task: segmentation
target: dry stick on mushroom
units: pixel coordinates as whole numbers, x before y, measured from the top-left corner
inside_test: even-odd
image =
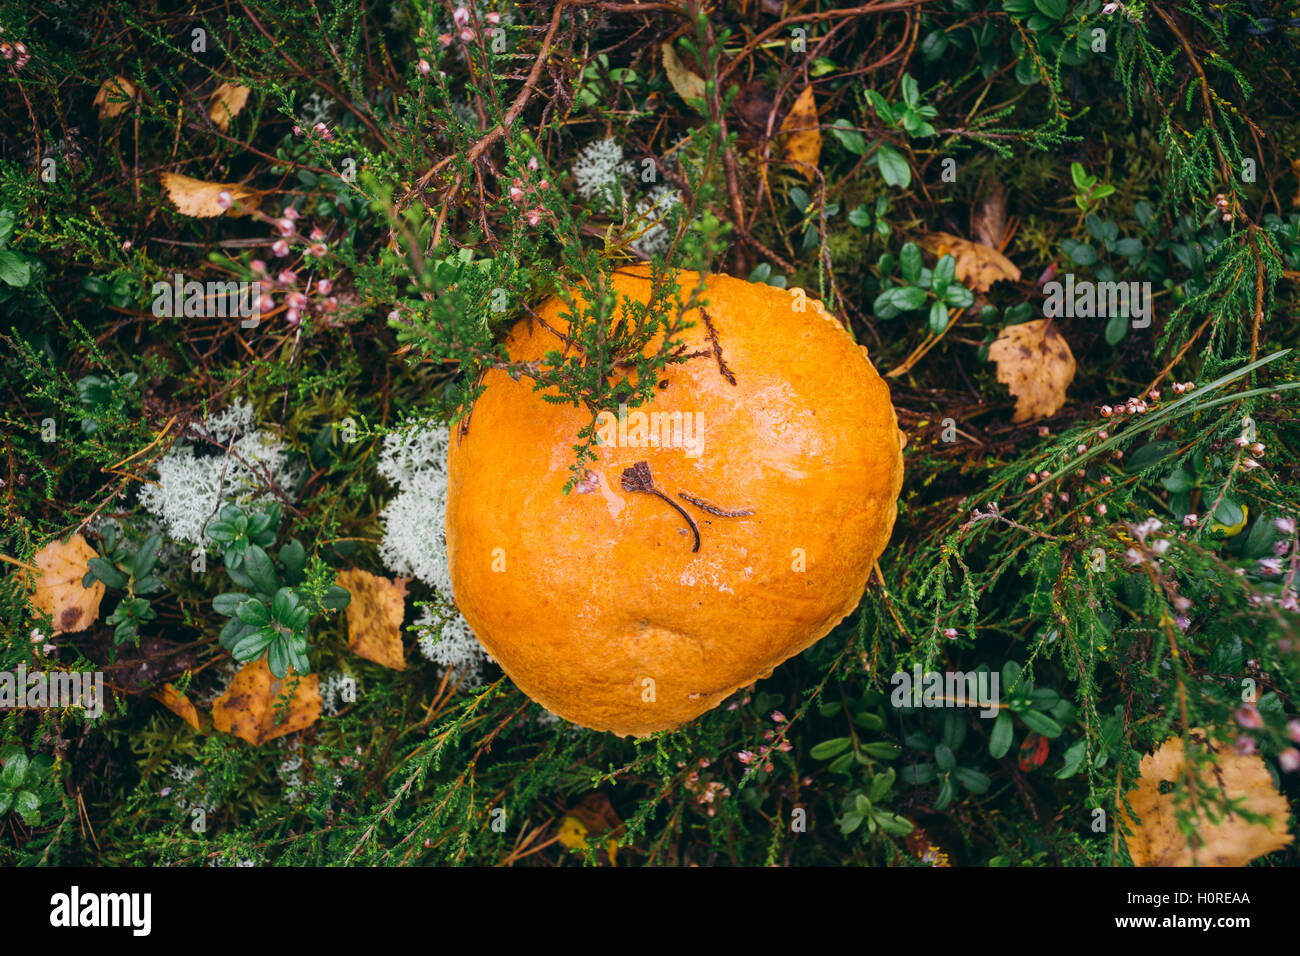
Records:
[[[701,539],[697,524],[684,509],[655,486],[648,462],[641,461],[624,470],[621,475],[621,488],[627,492],[647,493],[656,495],[676,510],[688,524],[694,536],[694,545],[691,552],[699,552]],[[734,510],[722,509],[685,492],[678,491],[679,497],[713,515],[723,517],[742,517],[754,514],[754,509]]]

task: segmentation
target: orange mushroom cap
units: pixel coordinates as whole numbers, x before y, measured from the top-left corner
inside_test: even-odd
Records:
[[[651,403],[600,418],[597,460],[578,487],[565,495],[580,430],[592,421],[587,409],[545,402],[529,380],[491,369],[464,431],[453,429],[449,450],[446,534],[454,595],[459,608],[483,644],[521,690],[552,712],[588,728],[642,736],[692,720],[820,639],[856,607],[893,527],[902,479],[902,438],[886,384],[841,324],[802,292],[711,274],[704,281],[700,307],[687,312],[686,353],[706,353],[668,367]],[[514,361],[536,361],[562,346],[571,306],[552,298],[510,332],[505,346]],[[620,299],[646,304],[653,286],[647,268],[616,272],[612,283]],[[675,276],[683,302],[700,282],[699,274],[682,271]]]

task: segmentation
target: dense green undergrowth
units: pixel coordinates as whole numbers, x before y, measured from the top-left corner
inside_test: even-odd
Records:
[[[1119,816],[1143,758],[1165,740],[1205,727],[1223,750],[1257,754],[1294,807],[1300,678],[1296,284],[1300,269],[1296,30],[1284,5],[955,0],[860,8],[742,3],[636,11],[626,4],[440,5],[253,1],[192,9],[175,3],[0,4],[5,127],[0,132],[0,316],[4,317],[0,669],[104,670],[113,698],[98,721],[73,708],[0,710],[0,860],[7,864],[606,864],[603,838],[578,854],[551,839],[566,810],[598,790],[620,820],[618,864],[1098,865],[1130,863]],[[490,367],[526,376],[592,412],[645,402],[675,353],[679,305],[693,300],[664,267],[714,270],[809,291],[843,319],[888,379],[909,442],[898,526],[860,608],[822,642],[680,731],[629,741],[556,722],[484,660],[448,657],[456,615],[431,568],[412,567],[407,669],[394,671],[349,654],[335,573],[353,567],[391,577],[414,544],[392,538],[383,509],[421,478],[393,443],[410,423],[459,421]],[[1022,424],[987,352],[1001,328],[1042,317],[1046,283],[1068,272],[1081,281],[1151,283],[1152,322],[1064,316],[1057,323],[1078,365],[1062,409]],[[168,682],[206,708],[246,658],[321,677],[326,713],[310,728],[256,746],[174,715],[155,696]],[[547,295],[645,258],[655,262],[662,299],[609,335],[610,300],[595,296],[573,325],[574,349],[533,364],[511,362],[502,333]],[[92,545],[106,596],[95,628],[65,635],[32,609],[23,568],[46,543],[77,531]],[[993,721],[967,709],[891,707],[891,675],[913,669],[996,672],[1007,708]],[[270,297],[254,328],[208,310],[158,317],[154,285],[178,274],[202,281],[263,281]],[[1000,243],[1023,275],[973,293],[926,240],[935,231]],[[816,167],[782,162],[781,119],[811,84],[823,140]],[[226,216],[187,217],[166,196],[164,173],[227,185]],[[1172,786],[1189,841],[1222,803],[1190,775]],[[210,98],[223,82],[248,87],[248,103],[224,119]],[[664,66],[665,42],[701,85],[686,99]],[[214,479],[226,510],[195,514],[191,491]],[[575,477],[591,451],[591,431],[574,436]],[[119,76],[108,116],[95,93]],[[1293,865],[1294,846],[1261,859]]]

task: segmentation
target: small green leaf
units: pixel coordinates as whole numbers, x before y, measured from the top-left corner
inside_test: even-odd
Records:
[[[809,755],[816,760],[828,759],[837,755],[848,749],[852,742],[847,736],[823,741],[812,748]]]
[[[1064,766],[1054,775],[1058,779],[1065,779],[1074,775],[1081,767],[1086,755],[1086,741],[1081,740],[1068,748],[1064,755]]]
[[[18,752],[11,755],[7,760],[0,774],[0,788],[9,789],[15,789],[23,783],[28,767],[28,759],[25,753]]]
[[[935,335],[942,334],[948,326],[949,322],[948,310],[944,303],[937,300],[931,304],[927,323],[929,331]]]
[[[897,759],[901,754],[901,748],[895,744],[887,742],[871,742],[863,745],[862,750],[870,756],[882,760],[890,760]]]
[[[887,768],[886,770],[875,775],[872,779],[869,790],[869,799],[874,802],[881,800],[891,790],[896,779],[896,771],[892,768]]]
[[[90,571],[97,578],[110,588],[120,589],[126,587],[129,579],[115,565],[100,557],[89,558],[87,564]]]
[[[278,584],[273,565],[270,558],[262,548],[256,545],[250,545],[245,554],[244,566],[255,588],[260,592],[268,596],[274,594],[278,588]]]
[[[270,616],[265,605],[259,600],[250,598],[239,605],[235,613],[236,618],[255,627],[261,627],[270,623]]]
[[[1057,738],[1062,732],[1062,728],[1056,721],[1042,712],[1031,709],[1027,709],[1020,712],[1021,719],[1030,730],[1049,738]]]
[[[923,266],[921,250],[915,242],[908,242],[901,249],[899,255],[900,270],[903,279],[910,285],[916,284]]]
[[[851,153],[859,156],[864,154],[866,150],[866,141],[862,134],[847,120],[842,118],[836,120],[830,128],[831,132],[840,143]]]
[[[1013,721],[1009,712],[1004,710],[999,712],[990,735],[989,750],[990,756],[996,759],[1001,759],[1008,751],[1012,743],[1013,733]]]
[[[911,176],[910,168],[903,156],[892,147],[883,143],[877,150],[877,162],[884,181],[889,185],[906,189],[910,186]]]

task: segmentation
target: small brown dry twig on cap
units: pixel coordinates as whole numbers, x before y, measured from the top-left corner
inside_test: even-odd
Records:
[[[647,462],[641,461],[623,471],[621,477],[621,486],[624,491],[631,493],[647,493],[656,495],[676,510],[688,524],[694,536],[694,545],[691,552],[699,552],[701,541],[698,526],[686,511],[668,496],[655,487],[651,472]]]

